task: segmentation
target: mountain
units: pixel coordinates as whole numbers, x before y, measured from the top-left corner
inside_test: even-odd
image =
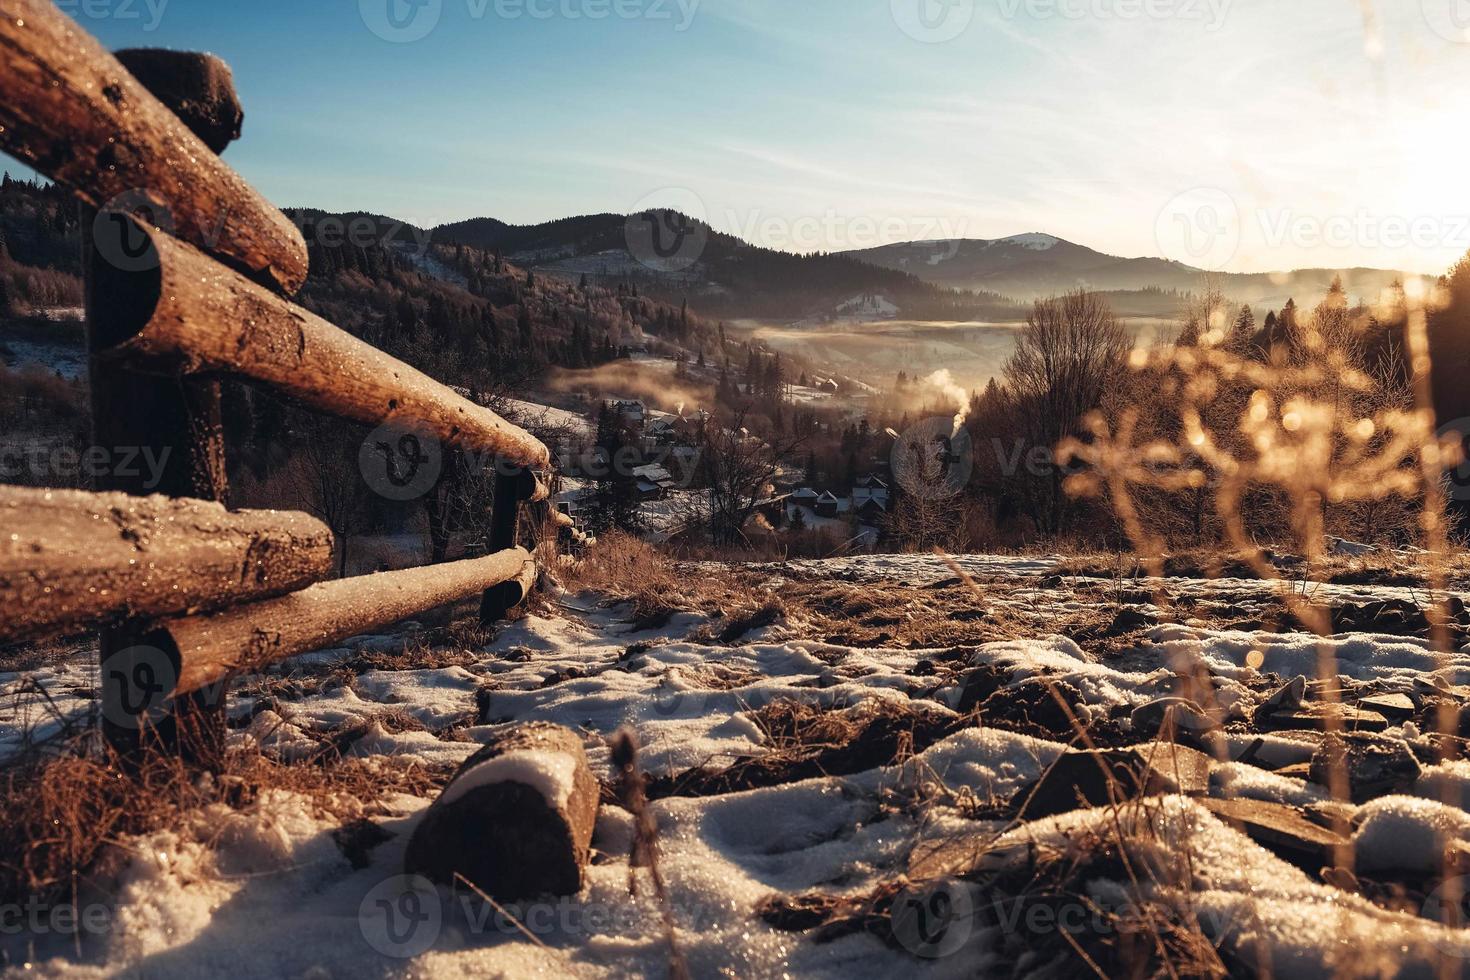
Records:
[[[1004,296],[929,282],[904,270],[881,268],[853,255],[826,253],[799,255],[756,246],[674,211],[651,211],[633,215],[601,214],[574,217],[521,227],[484,217],[433,228],[432,239],[437,244],[461,244],[499,253],[517,265],[541,273],[579,280],[584,276],[599,285],[636,284],[643,292],[668,300],[687,299],[707,315],[798,319],[836,314],[856,297],[882,296],[881,306],[899,316],[915,319],[991,319],[1016,317],[1020,308]]]
[[[1128,258],[1111,255],[1040,232],[997,239],[963,239],[911,242],[843,253],[882,268],[910,273],[936,285],[959,289],[986,290],[1025,300],[1082,287],[1108,292],[1187,292],[1197,288],[1206,271],[1176,261],[1150,257]],[[1341,276],[1349,295],[1373,300],[1404,273],[1395,271],[1360,268],[1338,269],[1321,268],[1258,274],[1220,274],[1221,286],[1234,301],[1277,306],[1294,297],[1300,304],[1326,292],[1335,276]]]

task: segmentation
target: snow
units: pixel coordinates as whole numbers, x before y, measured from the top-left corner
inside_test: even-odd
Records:
[[[522,750],[507,753],[482,761],[456,777],[439,799],[437,805],[447,806],[473,790],[503,783],[516,783],[534,790],[552,807],[558,809],[565,807],[573,791],[576,771],[575,760],[563,753],[534,750]]]
[[[1028,233],[998,240],[998,244],[1005,244],[1016,245],[1026,249],[1037,251],[1047,251],[1059,244],[1060,239],[1050,235],[1041,233]]]
[[[1403,796],[1390,796],[1375,800],[1360,807],[1357,814],[1358,828],[1354,836],[1356,864],[1359,871],[1386,870],[1408,872],[1430,873],[1441,867],[1446,846],[1451,840],[1470,841],[1470,814],[1435,801]]]
[[[47,371],[55,373],[68,380],[79,380],[87,375],[87,359],[85,350],[78,345],[63,343],[49,343],[9,338],[0,338],[0,361],[13,368],[20,369],[29,366],[39,366]]]
[[[504,403],[511,420],[524,427],[547,429],[556,428],[565,428],[577,435],[588,436],[593,435],[594,427],[587,417],[575,412],[521,399],[506,399]]]
[[[1140,806],[1077,813],[1015,826],[966,816],[946,799],[1007,800],[1033,781],[1068,748],[1061,743],[978,725],[964,728],[901,763],[721,796],[667,798],[652,804],[677,936],[695,976],[818,976],[851,980],[913,974],[983,974],[1000,950],[1001,933],[977,926],[960,954],[930,965],[861,933],[824,945],[767,926],[752,910],[776,892],[860,895],[907,872],[914,849],[997,837],[987,861],[1076,847],[1082,830],[1109,834],[1115,822],[1146,833],[1136,844],[1152,860],[1189,869],[1189,895],[1151,884],[1149,899],[1190,905],[1209,936],[1241,960],[1281,976],[1335,974],[1346,964],[1427,976],[1440,953],[1470,957],[1470,934],[1330,888],[1258,846],[1188,798],[1160,797]],[[327,735],[362,727],[345,751],[369,765],[455,768],[511,722],[556,722],[582,734],[593,772],[610,779],[609,735],[631,728],[653,777],[722,765],[769,750],[753,712],[784,698],[847,713],[911,700],[941,714],[958,702],[956,685],[915,693],[915,665],[952,651],[849,646],[813,638],[783,619],[728,645],[710,640],[722,623],[688,611],[653,629],[635,629],[626,610],[590,594],[568,595],[489,636],[464,665],[366,672],[333,680],[352,650],[400,648],[409,632],[361,638],[244,681],[231,699],[235,741],[290,760],[311,754]],[[73,964],[66,944],[0,936],[40,976],[232,974],[243,978],[312,975],[664,975],[669,965],[660,909],[646,892],[628,892],[632,818],[614,805],[601,808],[584,892],[519,908],[540,946],[466,896],[433,889],[417,896],[433,914],[434,932],[411,959],[388,941],[382,902],[401,898],[403,848],[434,796],[388,795],[369,816],[392,836],[354,870],[331,838],[340,825],[304,798],[277,790],[238,810],[220,807],[193,816],[191,823],[125,843],[132,857],[115,883],[112,929],[84,939],[87,957]],[[1202,665],[1215,676],[1221,705],[1246,710],[1260,699],[1264,673],[1315,675],[1318,655],[1330,652],[1346,675],[1399,691],[1428,675],[1453,684],[1470,679],[1470,653],[1436,658],[1420,640],[1352,633],[1323,640],[1302,635],[1164,625],[1145,632],[1135,648],[1107,659],[1047,631],[966,649],[968,662],[1006,667],[1014,683],[1041,676],[1076,687],[1083,717],[1126,717],[1128,709],[1171,692],[1175,674]],[[1470,761],[1427,768],[1412,792],[1349,809],[1359,869],[1435,869],[1446,844],[1470,841]],[[83,718],[94,707],[95,669],[82,656],[29,672],[0,675],[0,747],[7,751]],[[1014,589],[995,598],[1049,619],[1096,602],[1068,586],[1042,587],[1055,557],[974,555],[953,559],[967,573]],[[762,566],[776,595],[794,574],[930,583],[954,579],[953,567],[935,556],[892,555]],[[524,750],[487,760],[462,777],[446,802],[476,786],[514,780],[564,802],[573,778],[566,759]],[[1244,763],[1224,762],[1211,773],[1210,794],[1306,805],[1323,801],[1321,789]],[[1283,734],[1260,736],[1255,758],[1274,767],[1308,760],[1313,744]],[[1270,595],[1263,583],[1170,581],[1170,586],[1231,597]],[[1099,904],[1124,905],[1138,897],[1131,882],[1099,880],[1089,890]],[[1218,736],[1217,758],[1237,759],[1259,738],[1241,733]],[[916,811],[888,805],[926,787],[945,790]],[[1374,586],[1351,586],[1343,594],[1374,595]]]

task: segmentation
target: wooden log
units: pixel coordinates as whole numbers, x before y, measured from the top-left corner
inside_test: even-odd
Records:
[[[457,874],[499,902],[513,902],[545,895],[572,896],[582,889],[599,803],[599,785],[589,769],[581,737],[564,727],[544,722],[533,722],[510,729],[470,757],[428,811],[409,841],[405,856],[405,873],[422,875],[432,881],[452,885]]]
[[[305,282],[308,269],[307,248],[299,230],[215,154],[186,124],[145,88],[119,62],[49,0],[0,0],[0,147],[69,188],[92,207],[164,216],[176,234],[292,294]]]
[[[414,369],[215,262],[188,244],[134,222],[133,229],[147,240],[158,261],[141,273],[113,267],[99,271],[111,291],[129,298],[115,304],[101,326],[111,346],[106,355],[142,370],[165,374],[234,373],[267,384],[310,407],[370,425],[390,424],[468,451],[491,454],[522,466],[543,469],[550,466],[549,450],[527,432]]]
[[[527,469],[498,469],[494,482],[493,505],[487,550],[497,552],[518,546],[522,502],[531,497],[540,481]],[[506,583],[498,583],[483,592],[480,610],[481,625],[491,625],[503,619],[522,597],[517,590]]]
[[[221,154],[228,145],[241,137],[244,113],[234,86],[232,71],[224,61],[213,54],[159,49],[123,49],[115,52],[115,57],[132,76],[183,121],[215,154]]]
[[[482,596],[482,623],[489,625],[499,621],[509,612],[518,607],[530,597],[539,578],[540,568],[533,562],[529,562],[518,576],[488,588]],[[484,617],[486,610],[493,610],[493,615],[488,620]]]
[[[228,503],[229,494],[219,380],[208,377],[151,377],[130,371],[123,365],[100,363],[95,355],[105,344],[100,327],[103,312],[127,301],[128,293],[111,289],[116,280],[97,271],[136,258],[130,223],[115,213],[103,214],[83,203],[81,220],[94,444],[104,447],[139,447],[161,461],[160,472],[147,475],[114,471],[99,477],[98,488],[140,495],[154,493]],[[104,733],[114,747],[128,755],[148,740],[206,765],[221,761],[226,738],[223,689],[201,691],[155,712],[150,699],[128,700],[135,685],[127,677],[143,677],[145,687],[155,667],[137,652],[146,648],[142,624],[135,621],[106,625],[99,638]],[[137,49],[122,55],[137,81],[218,154],[237,136],[243,116],[228,67],[212,55]]]
[[[487,586],[517,578],[533,560],[525,549],[513,549],[481,558],[321,583],[287,596],[233,608],[213,615],[174,619],[158,624],[148,637],[148,645],[163,651],[172,662],[171,695],[175,697],[227,679],[234,674],[257,670],[284,659],[411,618],[426,611],[480,594]]]
[[[286,594],[327,577],[332,567],[332,534],[320,521],[300,513],[268,511],[227,512],[221,504],[108,493],[0,487],[0,637],[13,642],[129,618],[173,616]]]

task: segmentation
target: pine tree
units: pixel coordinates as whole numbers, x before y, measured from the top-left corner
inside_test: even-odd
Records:
[[[620,415],[605,403],[600,408],[597,422],[596,447],[601,468],[596,483],[589,522],[594,530],[600,533],[610,530],[621,530],[637,534],[641,527],[637,482],[632,472],[635,449]]]
[[[1232,340],[1239,342],[1247,341],[1255,335],[1256,327],[1254,313],[1249,305],[1245,305],[1241,309],[1232,328]]]

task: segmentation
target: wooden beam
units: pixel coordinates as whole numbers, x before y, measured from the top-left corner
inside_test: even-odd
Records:
[[[494,483],[491,522],[487,547],[491,553],[518,546],[522,503],[533,495],[540,482],[526,469],[510,469],[502,467],[497,470]],[[501,582],[487,588],[482,596],[480,615],[482,625],[488,626],[500,621],[522,598],[520,591],[511,583]]]
[[[217,503],[77,491],[35,489],[0,486],[0,639],[11,642],[132,618],[173,616],[290,593],[329,576],[332,568],[332,534],[320,521],[300,513],[268,511],[229,512]]]
[[[308,253],[300,230],[211,151],[210,147],[90,36],[48,0],[0,0],[0,147],[70,189],[91,207],[166,217],[176,233],[289,294],[304,284],[308,269]]]
[[[348,638],[408,619],[434,608],[474,597],[488,586],[520,577],[534,561],[526,550],[517,548],[476,559],[321,583],[291,595],[234,608],[213,615],[189,617],[162,622],[146,639],[149,645],[168,654],[173,672],[172,696],[183,695],[243,672],[255,671],[292,656],[316,650]]]
[[[104,355],[139,369],[163,374],[232,373],[265,383],[311,408],[370,425],[392,424],[464,450],[489,454],[522,466],[543,469],[550,467],[550,451],[532,435],[435,380],[215,262],[190,245],[131,220],[134,232],[144,237],[158,261],[142,262],[143,270],[99,269],[116,295],[128,297],[114,304],[102,327],[111,346]]]

